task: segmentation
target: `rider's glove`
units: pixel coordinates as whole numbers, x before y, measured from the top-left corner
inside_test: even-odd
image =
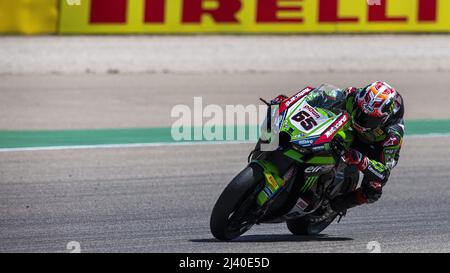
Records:
[[[367,157],[362,155],[360,152],[354,149],[350,149],[344,153],[343,158],[344,162],[348,164],[349,165],[356,165],[359,171],[364,171],[368,166],[369,161]]]
[[[349,87],[344,90],[344,91],[347,96],[354,94],[358,89],[354,87]]]

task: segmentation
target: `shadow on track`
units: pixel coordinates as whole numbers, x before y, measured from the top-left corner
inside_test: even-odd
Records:
[[[227,242],[235,243],[258,242],[297,242],[320,241],[350,241],[354,238],[342,237],[331,237],[325,234],[322,234],[314,236],[297,236],[289,234],[276,234],[274,235],[252,235],[242,236],[234,240]],[[189,241],[193,242],[222,242],[216,239],[211,238],[209,239],[195,239]]]

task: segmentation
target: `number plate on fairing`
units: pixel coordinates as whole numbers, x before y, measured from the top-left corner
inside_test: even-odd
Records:
[[[295,126],[299,130],[307,134],[320,127],[326,123],[330,123],[330,118],[322,114],[313,107],[305,100],[298,106],[294,108],[293,113],[289,116],[291,124]]]

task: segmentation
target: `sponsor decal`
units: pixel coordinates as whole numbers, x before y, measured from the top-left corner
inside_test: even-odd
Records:
[[[344,125],[347,120],[347,116],[345,114],[338,122],[329,129],[328,130],[325,134],[327,138],[329,138],[333,135]]]
[[[309,205],[306,201],[301,198],[300,197],[296,205],[296,206],[302,210],[305,210],[308,206]]]
[[[305,184],[303,186],[300,191],[302,192],[306,192],[307,191],[313,186],[316,181],[317,183],[317,181],[319,177],[317,176],[307,176],[305,180]]]
[[[317,112],[318,111],[309,105],[307,104],[303,107],[305,108],[318,119],[322,118],[321,117],[321,115]]]
[[[376,170],[369,164],[367,168],[368,170],[382,180],[386,179],[385,178],[385,176],[384,175],[380,173]]]
[[[304,139],[302,140],[294,141],[295,144],[303,146],[310,146],[314,143],[315,139]]]
[[[336,132],[342,128],[346,123],[348,121],[348,117],[347,113],[344,113],[340,118],[331,125],[330,126],[326,131],[314,144],[318,145],[328,141],[329,140],[334,136]]]
[[[375,1],[380,5],[368,5],[366,1],[342,0],[183,0],[177,1],[163,0],[69,0],[61,2],[59,32],[64,34],[69,33],[264,33],[289,33],[360,32],[437,32],[450,31],[450,23],[449,16],[450,4],[448,0],[366,0]],[[22,2],[17,0],[8,2]],[[44,1],[54,3],[58,1]]]
[[[380,172],[383,172],[384,170],[384,166],[383,164],[376,161],[370,161],[372,162],[372,166],[377,170]]]
[[[274,177],[270,174],[266,174],[267,180],[271,186],[275,189],[279,188],[278,187],[278,185]]]
[[[285,107],[285,108],[289,108],[289,106],[290,106],[304,96],[312,90],[311,88],[306,88],[304,89],[293,96],[284,103]]]
[[[299,198],[296,203],[289,212],[284,216],[290,218],[295,217],[299,217],[303,215],[305,215],[305,210],[309,205],[308,201],[301,198]]]
[[[341,118],[325,132],[325,135],[328,139],[329,138],[335,134],[345,123],[347,120],[347,116],[345,115]]]
[[[314,173],[318,172],[322,170],[322,167],[320,166],[309,166],[311,167],[307,167],[304,172],[310,174],[310,173]]]

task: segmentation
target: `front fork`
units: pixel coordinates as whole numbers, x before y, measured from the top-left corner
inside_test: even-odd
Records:
[[[263,174],[265,181],[265,185],[257,197],[257,204],[261,207],[265,205],[269,201],[281,190],[282,190],[286,183],[291,177],[286,177],[286,180],[280,176],[278,169],[274,164],[268,161],[264,160],[252,160],[249,164],[256,164],[260,166],[263,170]]]
[[[304,176],[304,182],[300,189],[300,196],[305,194],[308,196],[313,193],[314,186],[317,185],[322,175],[326,175],[333,171],[335,167],[334,165],[323,165],[309,166],[305,168],[304,172],[298,174],[300,168],[294,163],[283,176],[279,172],[277,166],[270,162],[265,160],[252,160],[250,164],[258,164],[263,170],[263,176],[265,180],[265,184],[263,188],[257,196],[257,205],[264,211],[269,208],[271,203],[280,192],[289,188],[288,182],[297,175],[301,175]],[[317,196],[306,203],[301,197],[297,202],[297,206],[299,206],[303,213],[311,213],[320,207],[321,202],[317,202],[312,200],[321,200],[323,199]],[[320,191],[322,196],[329,196],[325,189],[333,182],[325,182],[325,184],[321,184],[324,188]],[[337,187],[339,192],[343,185]],[[286,214],[289,215],[293,210]]]

